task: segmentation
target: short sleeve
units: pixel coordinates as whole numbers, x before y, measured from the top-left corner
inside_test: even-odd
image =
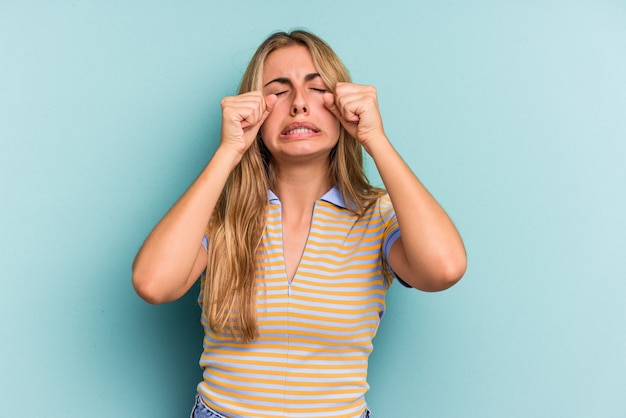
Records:
[[[199,292],[197,301],[201,308],[203,307],[203,302],[204,292],[206,281],[206,270],[200,277],[200,290]],[[203,247],[207,252],[208,250],[208,244],[209,240],[208,236],[209,232],[209,227],[207,226],[201,242]]]
[[[384,260],[388,269],[391,273],[389,279],[389,285],[394,276],[404,287],[411,287],[395,274],[388,263],[388,257],[390,250],[393,245],[401,236],[401,234],[394,209],[391,201],[388,195],[385,195],[380,198],[378,203],[380,216],[383,220],[385,227],[383,236],[382,251]]]

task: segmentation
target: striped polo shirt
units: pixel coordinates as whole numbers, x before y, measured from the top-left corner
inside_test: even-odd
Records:
[[[284,263],[282,233],[281,202],[270,190],[266,226],[258,256],[257,279],[257,319],[259,338],[249,343],[237,343],[229,335],[215,334],[202,315],[205,334],[200,365],[204,369],[203,380],[198,386],[198,392],[208,406],[228,417],[358,417],[366,410],[365,394],[370,386],[366,383],[368,358],[372,350],[372,342],[385,308],[385,294],[394,276],[386,262],[386,257],[391,246],[400,235],[394,211],[388,196],[384,195],[360,218],[347,208],[338,190],[333,188],[315,203],[311,227],[300,263],[291,282],[287,279]],[[203,276],[199,299],[201,306],[204,284]]]

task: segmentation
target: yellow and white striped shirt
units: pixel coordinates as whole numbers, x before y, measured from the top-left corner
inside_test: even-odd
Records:
[[[198,392],[207,406],[229,417],[359,417],[366,408],[365,394],[369,387],[366,381],[368,358],[372,350],[372,342],[385,308],[385,293],[393,277],[385,261],[388,250],[400,235],[394,211],[388,196],[383,196],[360,218],[347,208],[337,189],[333,188],[315,204],[311,227],[300,263],[291,284],[287,279],[284,265],[282,237],[281,203],[271,191],[269,197],[268,218],[259,254],[258,269],[257,317],[260,337],[249,343],[236,343],[228,336],[214,333],[203,319],[205,335],[200,365],[204,369],[203,380],[198,386]],[[199,300],[202,304],[203,279]]]

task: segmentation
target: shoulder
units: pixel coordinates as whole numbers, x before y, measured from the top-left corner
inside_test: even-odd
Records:
[[[389,195],[385,192],[378,196],[368,210],[373,212],[377,215],[385,219],[388,219],[395,216],[395,212]]]

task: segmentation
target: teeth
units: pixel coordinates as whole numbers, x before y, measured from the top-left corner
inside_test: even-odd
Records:
[[[315,132],[314,130],[307,128],[303,127],[299,127],[299,128],[294,129],[287,132],[286,135],[296,134],[300,133]]]

